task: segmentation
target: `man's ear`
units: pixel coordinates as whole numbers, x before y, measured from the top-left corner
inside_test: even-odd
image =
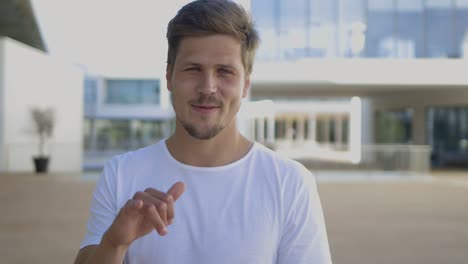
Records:
[[[246,97],[248,94],[249,88],[250,90],[251,82],[250,75],[246,76],[246,77],[242,93],[242,98],[246,98]]]
[[[166,70],[166,77],[167,89],[170,91],[172,91],[172,84],[171,80],[172,74],[172,66],[168,64],[167,63]]]

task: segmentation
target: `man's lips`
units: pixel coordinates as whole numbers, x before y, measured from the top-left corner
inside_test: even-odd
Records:
[[[210,113],[215,111],[219,108],[218,106],[204,105],[193,105],[192,103],[192,107],[198,112],[205,113]]]

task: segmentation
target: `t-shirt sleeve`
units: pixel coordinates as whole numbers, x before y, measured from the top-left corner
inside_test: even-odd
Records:
[[[80,247],[81,248],[91,245],[96,245],[100,244],[103,235],[111,225],[118,213],[116,198],[116,191],[117,187],[116,176],[116,162],[115,158],[106,164],[97,182],[93,195],[93,197],[90,208],[90,214],[87,225],[87,231]]]
[[[303,264],[307,263],[322,264],[328,264],[332,263],[323,213],[314,176],[305,168],[301,165],[294,173],[298,173],[300,177],[291,177],[298,180],[295,185],[286,196],[288,201],[286,205],[286,216],[284,220],[284,226],[278,250],[278,264]]]

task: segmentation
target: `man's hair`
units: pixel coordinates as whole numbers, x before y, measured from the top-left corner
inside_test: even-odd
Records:
[[[258,47],[259,37],[252,20],[248,13],[239,5],[229,0],[198,0],[190,3],[181,8],[173,19],[169,22],[166,35],[168,42],[168,52],[167,61],[168,67],[172,70],[178,51],[179,45],[184,37],[190,37],[207,36],[217,34],[230,35],[241,42],[241,50],[242,62],[246,73],[250,74],[252,71],[256,48]]]

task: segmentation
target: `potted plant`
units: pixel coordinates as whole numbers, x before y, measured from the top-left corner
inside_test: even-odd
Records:
[[[34,122],[35,126],[35,130],[39,139],[39,151],[38,155],[33,157],[35,168],[36,173],[44,173],[48,171],[48,167],[50,158],[45,152],[45,147],[47,139],[52,136],[53,131],[55,122],[55,117],[53,109],[49,108],[44,109],[38,108],[31,109],[32,118]]]

